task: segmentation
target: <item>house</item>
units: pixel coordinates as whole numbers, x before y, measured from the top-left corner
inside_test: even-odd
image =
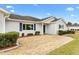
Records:
[[[36,31],[40,31],[40,34],[57,34],[58,32],[58,30],[68,30],[68,28],[65,22],[62,18],[58,18],[51,16],[46,18],[40,19],[34,17],[28,16],[23,16],[11,14],[11,13],[3,9],[0,9],[0,32],[4,33],[7,32],[16,31],[20,33],[20,37],[21,36],[23,32],[25,36],[26,35],[29,33],[33,33],[34,35]]]
[[[68,29],[71,30],[75,31],[79,31],[79,25],[76,26],[74,25],[70,26],[68,26]]]

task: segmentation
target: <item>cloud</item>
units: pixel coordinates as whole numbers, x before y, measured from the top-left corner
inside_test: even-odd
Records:
[[[6,8],[9,8],[14,9],[14,7],[13,6],[7,5]]]
[[[69,16],[73,16],[72,17],[76,15],[72,14]]]
[[[66,8],[67,11],[74,11],[74,8],[70,7]]]
[[[10,10],[10,12],[15,12],[15,10]]]
[[[48,16],[52,15],[50,14],[52,13],[47,13]]]
[[[14,11],[15,13],[14,7],[10,5],[7,5],[6,7],[9,11],[13,13]]]

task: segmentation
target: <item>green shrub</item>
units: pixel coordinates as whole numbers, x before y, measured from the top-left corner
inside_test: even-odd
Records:
[[[74,34],[75,32],[76,31],[68,30],[67,29],[67,33],[70,34]]]
[[[66,31],[60,30],[58,32],[59,35],[70,34],[74,34],[75,32],[76,31],[68,30]]]
[[[35,34],[36,35],[40,35],[40,31],[36,31]]]
[[[19,36],[19,33],[17,32],[9,32],[5,33],[0,33],[0,48],[5,48],[11,46],[16,45],[17,40]]]
[[[60,35],[62,35],[66,33],[65,31],[61,30],[59,30],[58,33]]]
[[[5,35],[2,33],[0,33],[0,48],[3,48],[4,47]]]

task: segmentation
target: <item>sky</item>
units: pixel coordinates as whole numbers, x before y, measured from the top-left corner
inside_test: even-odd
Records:
[[[79,4],[0,4],[0,8],[2,8],[14,14],[26,16],[31,16],[42,19],[43,18],[51,16],[58,17],[59,18],[63,18],[66,22],[71,21],[69,22],[75,23],[75,22],[79,23]]]

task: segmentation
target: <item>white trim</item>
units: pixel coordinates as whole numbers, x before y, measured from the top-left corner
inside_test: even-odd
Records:
[[[0,7],[0,11],[6,14],[10,14],[11,13],[7,11],[1,8]]]
[[[43,23],[40,21],[35,21],[25,20],[19,19],[15,19],[7,18],[9,19],[5,21],[9,21],[20,22],[25,22],[28,23],[26,22],[31,23]]]

